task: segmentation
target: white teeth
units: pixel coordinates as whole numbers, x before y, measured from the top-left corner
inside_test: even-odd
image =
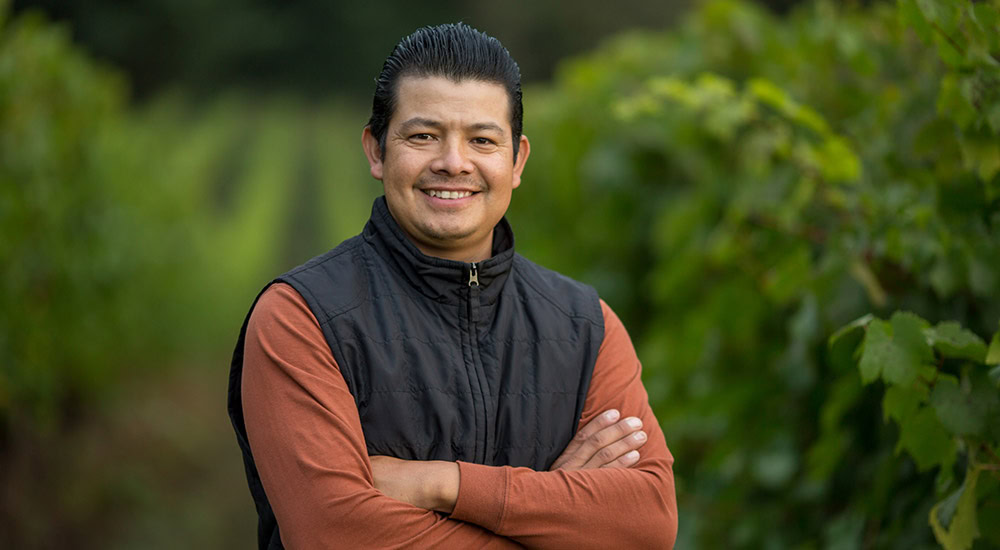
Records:
[[[472,191],[451,191],[429,190],[425,190],[424,192],[429,195],[433,197],[444,199],[455,199],[464,198],[472,195]]]

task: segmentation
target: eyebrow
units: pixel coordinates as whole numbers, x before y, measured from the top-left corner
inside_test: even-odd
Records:
[[[503,129],[498,125],[494,123],[490,122],[485,122],[481,123],[476,123],[469,126],[469,129],[473,130],[482,131],[492,131],[497,133],[503,135],[504,133]]]
[[[436,129],[442,128],[443,126],[440,122],[430,119],[418,117],[414,117],[400,124],[400,130],[405,133],[415,127],[428,127]]]
[[[405,133],[416,127],[426,127],[435,129],[439,129],[443,128],[443,124],[436,120],[419,117],[415,117],[401,123],[400,130]],[[478,122],[465,127],[469,130],[478,131],[491,131],[503,135],[504,131],[498,124],[491,122]]]

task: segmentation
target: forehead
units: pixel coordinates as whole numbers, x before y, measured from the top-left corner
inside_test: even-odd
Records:
[[[508,95],[506,89],[498,83],[486,81],[465,79],[457,81],[438,76],[405,76],[398,81],[396,92],[396,105],[389,125],[415,117],[431,119],[446,124],[468,124],[493,123],[510,130],[510,108]]]

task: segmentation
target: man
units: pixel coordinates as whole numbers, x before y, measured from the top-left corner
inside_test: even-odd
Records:
[[[503,218],[531,150],[521,131],[521,96],[518,67],[498,41],[462,24],[420,29],[400,42],[385,63],[377,84],[371,119],[361,139],[373,175],[385,187],[362,234],[280,277],[259,295],[243,327],[231,367],[229,405],[259,517],[260,548],[344,548],[671,547],[677,530],[671,457],[642,387],[639,363],[622,323],[590,288],[534,264],[514,253],[512,229]]]

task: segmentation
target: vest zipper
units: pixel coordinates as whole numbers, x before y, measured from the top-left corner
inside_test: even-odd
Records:
[[[471,262],[470,267],[468,284],[469,288],[468,301],[468,312],[470,351],[471,365],[478,385],[482,418],[481,431],[477,436],[476,454],[476,463],[487,464],[486,459],[489,454],[489,443],[491,436],[491,428],[489,414],[489,390],[479,353],[478,332],[477,328],[479,309],[479,291],[478,266],[476,262]]]
[[[470,287],[474,285],[479,286],[477,262],[472,262],[470,268],[469,279],[468,284]]]

